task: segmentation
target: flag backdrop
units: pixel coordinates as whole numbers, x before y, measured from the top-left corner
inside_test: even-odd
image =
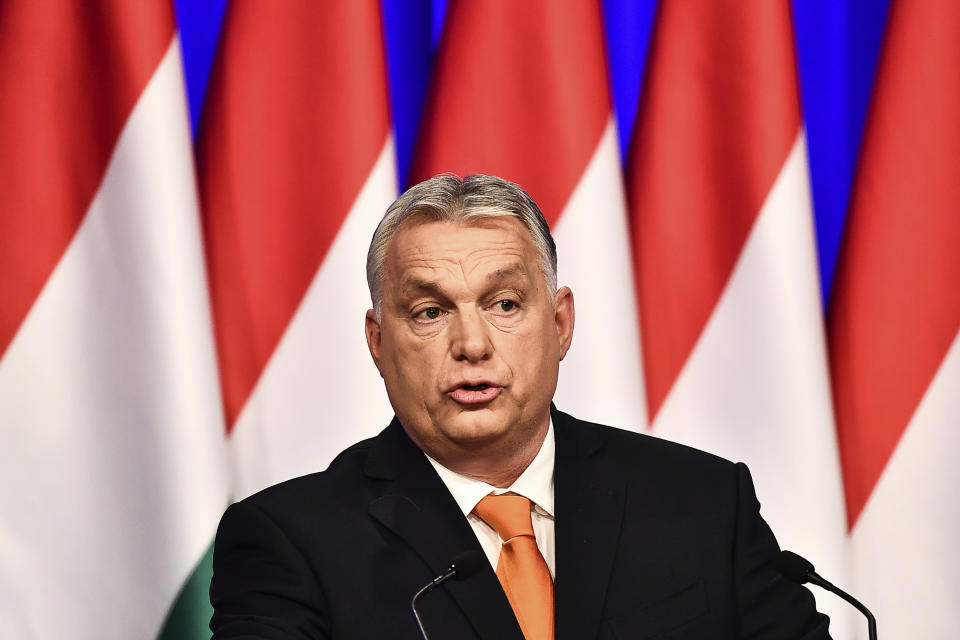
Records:
[[[346,445],[378,431],[390,419],[389,405],[363,340],[365,247],[382,212],[403,187],[441,171],[495,173],[519,182],[539,201],[558,241],[560,281],[574,289],[578,323],[572,350],[561,368],[557,405],[582,417],[689,443],[750,464],[765,515],[784,546],[808,555],[829,578],[862,596],[889,637],[951,638],[960,627],[959,468],[950,458],[960,443],[960,51],[955,32],[960,16],[952,0],[811,3],[776,0],[511,2],[399,0],[254,2],[8,0],[0,10],[0,636],[23,638],[203,638],[207,632],[210,547],[224,505],[282,479],[321,469]],[[861,621],[830,595],[816,594],[836,638],[866,638]]]
[[[0,350],[0,636],[7,638],[151,638],[157,635],[178,593],[202,595],[201,580],[186,580],[205,557],[229,493],[216,361],[179,44],[172,8],[166,0],[66,2],[22,0],[0,4]],[[190,618],[195,609],[186,605],[176,615]]]

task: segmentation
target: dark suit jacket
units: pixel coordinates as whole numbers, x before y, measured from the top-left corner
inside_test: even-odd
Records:
[[[651,638],[802,638],[806,640],[829,638],[827,618],[815,611],[811,593],[781,578],[772,567],[779,547],[761,516],[748,469],[708,454],[656,438],[583,422],[553,409],[555,433],[556,640]],[[215,639],[256,638],[417,639],[418,631],[409,607],[412,594],[445,569],[456,554],[469,548],[483,553],[471,528],[428,461],[395,419],[381,434],[345,450],[326,471],[285,482],[231,506],[223,517],[216,540],[211,598],[215,611],[211,624]],[[485,561],[478,575],[434,589],[421,600],[419,609],[431,639],[473,639],[522,640],[521,631],[492,568]]]

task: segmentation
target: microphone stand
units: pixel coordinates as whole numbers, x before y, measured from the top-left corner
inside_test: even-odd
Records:
[[[860,602],[849,594],[817,574],[813,565],[810,561],[788,550],[782,550],[777,562],[777,568],[784,577],[796,583],[801,584],[809,582],[817,585],[837,595],[860,611],[868,620],[868,634],[870,640],[877,640],[877,624],[874,615]]]
[[[810,583],[815,584],[837,595],[859,610],[867,619],[869,640],[877,640],[877,624],[874,615],[860,602],[851,595],[834,585],[812,570],[807,573],[807,578]]]
[[[415,593],[411,600],[410,605],[421,634],[424,640],[430,640],[417,608],[418,599],[426,593],[451,579],[464,580],[478,572],[484,560],[479,551],[472,549],[459,553],[445,570]]]
[[[428,635],[418,612],[417,607],[417,601],[422,595],[442,584],[455,576],[457,572],[456,566],[450,565],[444,573],[438,576],[421,588],[411,599],[411,608],[419,628],[424,640],[429,640]]]

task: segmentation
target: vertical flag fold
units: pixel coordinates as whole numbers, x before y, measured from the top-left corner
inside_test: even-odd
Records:
[[[960,120],[956,114],[960,98],[960,46],[954,29],[960,22],[960,6],[951,1],[904,2],[893,1],[851,205],[851,211],[830,308],[830,339],[834,392],[848,516],[857,575],[862,593],[890,637],[952,637],[960,623],[954,600],[960,591],[960,558],[955,541],[960,535],[960,505],[954,493],[960,481],[954,453],[960,441],[957,426],[960,421],[960,213]]]
[[[219,395],[179,48],[169,1],[35,4],[7,1],[0,9],[0,168],[4,199],[0,204],[0,293],[11,305],[3,304],[0,353],[0,422],[4,445],[0,450],[0,635],[5,637],[154,638],[179,590],[210,544],[227,495]]]
[[[229,6],[199,135],[198,160],[206,245],[225,409],[231,443],[237,498],[288,477],[320,469],[340,450],[388,421],[387,401],[365,348],[361,321],[367,306],[363,258],[370,233],[396,194],[379,5],[376,1],[321,3],[301,0],[276,4],[236,3]]]
[[[750,464],[765,515],[782,544],[817,558],[817,566],[842,582],[845,570],[842,490],[831,404],[803,130],[801,123],[789,1],[733,0],[702,3],[661,3],[627,171],[648,402],[653,433]],[[820,599],[820,607],[832,615],[834,633],[843,636],[848,615],[828,599]]]

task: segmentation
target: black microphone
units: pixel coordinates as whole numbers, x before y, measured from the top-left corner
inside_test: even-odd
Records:
[[[480,552],[473,550],[466,550],[457,554],[444,572],[422,587],[411,599],[411,608],[424,640],[429,639],[417,609],[417,601],[421,596],[451,579],[463,580],[477,573],[482,566],[483,558]]]
[[[799,584],[803,584],[809,582],[836,594],[859,610],[867,618],[869,640],[877,640],[877,629],[875,617],[863,604],[850,595],[823,578],[815,572],[813,564],[797,554],[787,550],[782,550],[777,562],[777,569],[788,579]]]

